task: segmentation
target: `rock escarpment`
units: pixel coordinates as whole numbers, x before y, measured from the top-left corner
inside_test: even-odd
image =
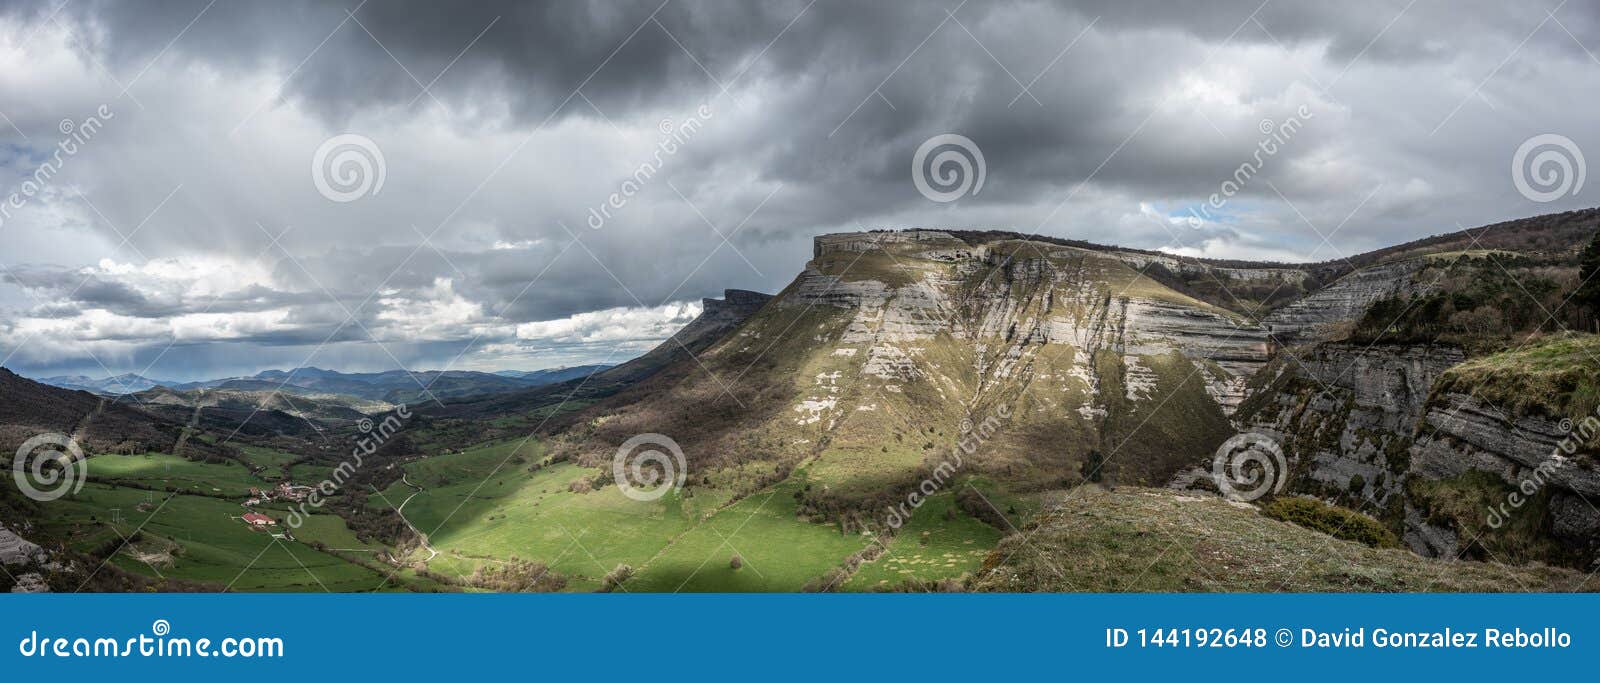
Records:
[[[832,518],[918,482],[972,426],[1003,416],[1005,426],[986,437],[985,447],[963,456],[959,471],[1017,485],[1056,486],[1089,478],[1160,485],[1184,464],[1208,453],[1232,433],[1226,417],[1244,397],[1246,379],[1269,360],[1266,329],[1241,316],[1172,290],[1114,254],[1009,236],[973,243],[939,230],[824,235],[816,239],[814,257],[788,287],[729,336],[697,356],[698,363],[593,411],[598,418],[584,435],[594,457],[641,430],[671,433],[686,450],[692,477],[749,469],[751,460],[805,467],[805,511]]]
[[[1589,501],[1600,500],[1600,480],[1591,434],[1600,430],[1600,416],[1557,415],[1547,408],[1511,411],[1478,389],[1486,375],[1515,388],[1530,369],[1474,360],[1485,367],[1469,377],[1458,370],[1468,355],[1451,346],[1314,342],[1289,350],[1251,384],[1252,390],[1236,417],[1239,427],[1269,434],[1281,442],[1288,462],[1288,491],[1334,501],[1383,520],[1415,551],[1425,555],[1523,562],[1532,560],[1586,566],[1600,559],[1600,511]],[[1270,316],[1276,340],[1312,339],[1360,318],[1376,300],[1428,293],[1432,284],[1415,282],[1416,262],[1381,264],[1349,275],[1331,287]],[[1569,379],[1525,390],[1563,394],[1582,393],[1581,382]],[[1571,402],[1543,396],[1520,402],[1538,406],[1564,405]],[[1537,345],[1522,354],[1543,357]],[[1580,353],[1572,362],[1587,362]]]
[[[1340,325],[1356,321],[1377,301],[1395,296],[1420,294],[1428,290],[1429,285],[1415,283],[1412,276],[1422,265],[1417,259],[1380,264],[1355,271],[1330,285],[1267,315],[1264,320],[1276,338],[1285,344],[1308,342],[1331,333]]]

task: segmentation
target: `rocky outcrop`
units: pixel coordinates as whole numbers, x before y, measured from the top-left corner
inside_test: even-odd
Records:
[[[1591,501],[1600,501],[1600,472],[1595,469],[1594,453],[1584,453],[1570,420],[1557,421],[1538,415],[1513,416],[1475,396],[1453,392],[1440,395],[1428,404],[1424,426],[1411,451],[1411,475],[1434,480],[1451,480],[1471,471],[1491,473],[1528,502],[1511,501],[1485,512],[1486,516],[1524,514],[1523,505],[1541,506],[1551,517],[1550,533],[1561,542],[1591,553],[1600,549],[1600,512]]]
[[[1124,353],[1130,356],[1157,355],[1175,351],[1195,361],[1212,365],[1221,372],[1206,372],[1207,390],[1227,413],[1232,413],[1245,397],[1247,380],[1265,365],[1269,356],[1269,339],[1265,327],[1226,317],[1208,310],[1158,301],[1132,299],[1128,302],[1126,327],[1129,332]]]
[[[671,337],[642,356],[594,375],[594,383],[598,385],[623,385],[632,384],[652,375],[672,362],[682,359],[690,359],[725,337],[774,297],[754,291],[726,289],[723,299],[706,298],[702,300],[702,313]]]
[[[44,550],[38,545],[28,541],[11,530],[0,526],[0,563],[8,567],[15,566],[23,566],[46,562],[48,557]]]
[[[1430,389],[1442,373],[1465,358],[1456,348],[1381,345],[1367,346],[1329,343],[1282,356],[1275,364],[1276,377],[1249,400],[1249,404],[1238,416],[1245,427],[1292,436],[1283,445],[1299,491],[1337,498],[1354,508],[1384,510],[1401,491],[1409,465],[1411,437],[1424,412]]]
[[[1216,266],[1186,258],[1134,252],[1116,251],[1115,256],[1142,271],[1147,265],[1158,264],[1176,274],[1193,277],[1215,275],[1223,279],[1250,282],[1284,283],[1285,286],[1305,284],[1312,275],[1301,268],[1290,266],[1250,268],[1236,268]]]
[[[1236,417],[1243,427],[1280,437],[1290,470],[1288,491],[1328,499],[1383,519],[1420,555],[1454,558],[1472,550],[1485,533],[1494,533],[1512,515],[1547,516],[1550,523],[1529,533],[1544,534],[1588,562],[1600,551],[1600,511],[1588,501],[1600,499],[1600,472],[1572,434],[1572,424],[1535,414],[1514,416],[1471,394],[1436,389],[1450,368],[1465,360],[1462,351],[1448,347],[1322,343],[1303,348],[1274,362],[1270,381],[1260,381]],[[1502,484],[1485,489],[1470,477],[1485,475]],[[1470,500],[1465,510],[1450,505]]]
[[[1413,283],[1413,276],[1422,266],[1421,260],[1406,260],[1379,264],[1355,271],[1326,287],[1269,314],[1264,320],[1276,338],[1285,345],[1314,340],[1327,334],[1341,324],[1358,321],[1375,302],[1389,297],[1421,294],[1429,290],[1429,285]]]

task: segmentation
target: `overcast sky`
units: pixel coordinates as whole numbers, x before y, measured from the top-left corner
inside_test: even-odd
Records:
[[[1531,137],[1556,133],[1578,151],[1600,152],[1600,13],[1591,2],[1229,2],[694,2],[260,2],[0,1],[0,363],[28,375],[132,373],[188,380],[307,365],[345,369],[523,369],[629,359],[669,334],[725,288],[779,291],[809,259],[811,235],[867,228],[950,227],[1006,229],[1213,257],[1317,261],[1498,220],[1591,206],[1600,189],[1549,163],[1557,190],[1526,192],[1514,181],[1513,158]],[[913,182],[912,160],[925,140],[950,132],[967,137],[983,156],[982,190],[935,202]],[[1245,182],[1225,186],[1243,163],[1255,166]]]

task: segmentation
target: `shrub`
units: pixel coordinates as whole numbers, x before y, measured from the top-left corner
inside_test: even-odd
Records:
[[[730,568],[736,570],[741,569],[743,564],[742,559],[739,554],[733,554],[729,563]]]
[[[1282,497],[1274,500],[1264,508],[1264,514],[1270,518],[1292,523],[1310,529],[1331,535],[1336,538],[1358,542],[1377,548],[1401,548],[1399,540],[1395,534],[1376,520],[1349,509],[1330,505],[1314,499],[1297,497]]]

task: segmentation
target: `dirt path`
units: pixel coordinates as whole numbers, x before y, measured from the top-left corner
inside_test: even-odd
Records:
[[[406,498],[395,510],[402,520],[419,539],[422,547],[431,554],[424,561],[431,561],[439,554],[429,543],[428,536],[421,531],[404,516],[403,509],[415,496],[423,492],[423,488],[409,481],[408,473],[402,472],[402,483],[414,489],[413,493]]]

